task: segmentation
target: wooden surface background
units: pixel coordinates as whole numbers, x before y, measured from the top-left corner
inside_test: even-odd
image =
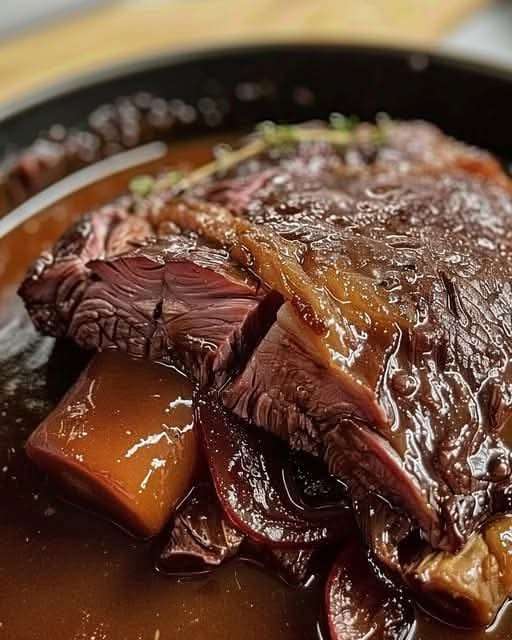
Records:
[[[485,4],[485,0],[124,0],[0,43],[0,100],[11,100],[23,93],[84,71],[131,58],[167,50],[224,43],[307,39],[311,40],[358,41],[425,46],[431,46],[472,11]]]

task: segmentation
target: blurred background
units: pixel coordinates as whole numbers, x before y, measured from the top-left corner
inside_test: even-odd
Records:
[[[354,41],[435,48],[512,66],[512,0],[491,0],[1,0],[0,33],[0,100],[13,99],[25,92],[77,73],[142,55],[149,55],[159,51],[220,43],[302,39],[317,40]]]

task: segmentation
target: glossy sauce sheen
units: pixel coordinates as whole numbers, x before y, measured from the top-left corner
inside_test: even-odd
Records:
[[[27,458],[23,447],[27,438],[55,406],[86,364],[83,355],[70,345],[64,345],[36,334],[14,292],[29,263],[64,230],[70,221],[96,204],[107,201],[125,188],[128,178],[140,169],[98,184],[62,201],[1,240],[0,263],[0,501],[0,637],[9,640],[36,640],[47,638],[78,640],[151,640],[155,639],[246,640],[312,640],[318,637],[318,624],[323,605],[323,580],[318,580],[315,587],[305,591],[289,588],[259,568],[236,561],[207,577],[182,582],[156,573],[152,562],[165,541],[139,542],[111,523],[58,497],[61,493]],[[504,610],[495,628],[487,632],[458,632],[419,615],[416,640],[505,640],[512,637],[512,610]],[[181,161],[200,164],[208,159],[212,141],[174,148],[168,159],[172,164]],[[120,442],[120,450],[132,445]]]

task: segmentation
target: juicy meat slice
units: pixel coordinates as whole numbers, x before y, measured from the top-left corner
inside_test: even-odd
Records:
[[[353,398],[344,394],[335,371],[316,362],[301,339],[286,329],[294,313],[287,303],[280,309],[277,320],[254,352],[243,372],[223,393],[223,402],[235,413],[250,419],[290,442],[291,446],[325,458],[330,472],[354,482],[359,482],[370,489],[386,487],[386,495],[391,496],[409,513],[414,513],[417,522],[429,535],[439,523],[424,496],[420,482],[404,468],[403,461],[388,441],[375,431],[366,427],[364,408],[354,404]]]
[[[168,236],[143,245],[130,252],[105,260],[89,262],[93,280],[76,309],[68,332],[83,346],[94,348],[118,346],[137,355],[159,360],[178,358],[192,376],[203,385],[214,384],[221,385],[244,360],[246,351],[250,351],[273,318],[281,300],[233,262],[225,251],[204,246],[195,239],[182,236]]]
[[[210,482],[202,481],[192,491],[178,511],[174,519],[168,539],[159,557],[159,567],[166,572],[177,575],[206,574],[235,556],[240,555],[244,558],[261,563],[277,573],[286,582],[295,586],[304,585],[312,575],[315,551],[310,549],[286,550],[267,547],[248,541],[244,533],[234,527],[223,511],[216,494]]]
[[[62,239],[53,253],[41,257],[23,284],[20,293],[27,301],[28,310],[39,329],[56,336],[71,336],[81,347],[99,349],[118,347],[134,356],[166,361],[178,359],[200,384],[222,384],[240,365],[272,321],[281,302],[280,296],[263,287],[258,280],[230,259],[226,251],[210,247],[195,238],[178,235],[147,239],[153,231],[148,221],[122,210],[102,210],[81,222]]]
[[[281,308],[276,324],[259,346],[240,378],[225,392],[226,402],[239,414],[281,434],[294,443],[327,455],[331,469],[376,489],[409,512],[425,532],[433,546],[455,551],[490,514],[501,509],[503,491],[510,485],[510,450],[499,434],[512,408],[510,287],[512,238],[509,222],[512,206],[510,195],[499,186],[459,173],[442,177],[427,173],[401,175],[386,173],[357,177],[340,191],[315,185],[310,191],[300,186],[291,172],[256,192],[245,214],[250,224],[259,226],[294,248],[300,267],[317,288],[334,300],[334,315],[318,296],[317,305],[328,313],[323,332],[312,342],[307,319],[299,317],[297,299],[304,301],[301,290],[293,284],[290,292],[282,292],[290,303]],[[270,243],[256,240],[246,261],[258,272],[259,261]],[[365,404],[353,393],[347,402],[348,380],[373,400]],[[344,349],[336,352],[332,334],[342,335]],[[361,415],[365,407],[379,407],[373,410],[373,418]],[[337,397],[332,372],[340,372]],[[288,344],[294,357],[287,357],[280,345]],[[272,279],[261,270],[264,281]],[[287,392],[279,396],[283,383]],[[320,342],[325,348],[311,348]]]
[[[20,288],[20,292],[35,325],[42,332],[56,336],[65,336],[69,324],[91,276],[87,265],[89,261],[98,258],[102,259],[128,248],[133,244],[140,241],[152,234],[150,224],[141,217],[129,216],[128,202],[121,200],[118,204],[100,209],[84,216],[61,237],[51,251],[45,251],[32,266]]]

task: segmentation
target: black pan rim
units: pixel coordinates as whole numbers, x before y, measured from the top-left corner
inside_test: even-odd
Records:
[[[400,60],[406,63],[418,56],[428,61],[453,70],[468,71],[484,76],[501,80],[512,84],[512,66],[477,60],[468,56],[427,48],[345,42],[333,40],[304,40],[288,42],[270,40],[249,44],[235,43],[212,45],[205,47],[187,47],[145,56],[138,56],[74,75],[67,76],[45,87],[40,87],[9,100],[0,103],[0,126],[4,126],[10,118],[19,116],[33,108],[78,91],[91,90],[98,84],[129,77],[137,73],[154,70],[187,62],[201,62],[245,55],[257,56],[263,54],[286,52],[303,52],[348,53]]]

